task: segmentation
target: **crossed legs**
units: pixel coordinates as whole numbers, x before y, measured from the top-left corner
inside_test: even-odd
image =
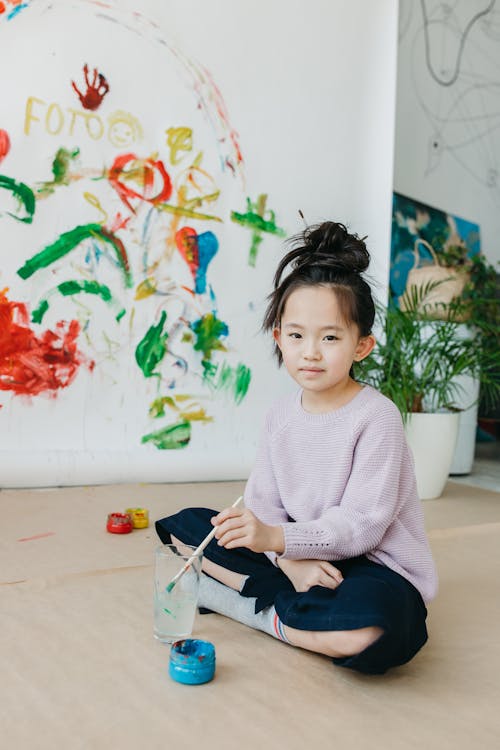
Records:
[[[372,626],[354,630],[334,631],[308,631],[296,629],[282,624],[285,636],[288,642],[295,646],[331,657],[341,658],[357,654],[364,650],[378,639],[383,633],[383,628]],[[246,577],[240,574],[227,569],[211,561],[204,557],[202,563],[202,570],[217,581],[234,590],[239,592]],[[182,548],[182,543],[172,535],[172,542]]]

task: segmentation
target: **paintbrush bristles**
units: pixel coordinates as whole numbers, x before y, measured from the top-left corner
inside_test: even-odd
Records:
[[[215,535],[217,527],[214,527],[210,533],[205,538],[196,549],[184,565],[169,583],[166,587],[166,592],[170,593],[178,581],[189,568],[194,560],[206,547]],[[235,507],[243,500],[243,496],[239,496],[231,507]]]

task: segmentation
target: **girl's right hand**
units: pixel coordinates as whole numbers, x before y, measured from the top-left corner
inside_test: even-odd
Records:
[[[292,560],[277,557],[276,561],[278,565],[292,583],[297,592],[306,592],[313,586],[320,585],[330,589],[335,589],[342,583],[343,579],[342,573],[335,567],[330,562],[318,560]]]

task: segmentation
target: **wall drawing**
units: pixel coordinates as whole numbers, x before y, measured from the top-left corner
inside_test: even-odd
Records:
[[[446,167],[448,159],[452,159],[469,178],[486,191],[495,205],[500,206],[500,182],[498,158],[500,151],[500,114],[498,110],[498,43],[500,39],[500,11],[496,0],[461,0],[452,4],[438,0],[402,0],[400,12],[400,48],[411,46],[411,80],[414,94],[427,123],[427,157],[422,167],[426,177]]]
[[[221,258],[242,273],[247,266],[256,267],[264,238],[282,238],[285,233],[273,211],[271,197],[247,187],[243,151],[222,94],[208,70],[174,46],[156,25],[140,14],[119,11],[119,4],[89,0],[16,2],[0,1],[0,62],[7,59],[22,34],[39,69],[31,75],[13,66],[0,66],[0,91],[9,105],[0,109],[0,225],[2,231],[0,293],[0,415],[11,428],[16,414],[35,409],[38,400],[47,398],[73,422],[69,444],[77,449],[108,441],[149,450],[187,449],[195,430],[207,428],[215,418],[213,403],[220,397],[232,411],[246,398],[251,382],[251,365],[232,343],[233,325],[227,300],[242,294],[234,275],[221,284]],[[43,415],[33,421],[33,441],[40,445],[53,439]],[[79,29],[78,37],[62,41],[53,30],[68,24]],[[77,387],[81,408],[68,401],[68,392]],[[155,91],[154,76],[166,79],[155,98],[145,90]],[[118,414],[129,410],[133,416],[120,419],[118,428],[108,427]],[[228,243],[228,225],[238,234],[238,246]],[[12,432],[4,431],[4,447],[12,447]],[[54,445],[65,444],[65,435],[58,434]],[[219,261],[219,270],[215,278],[211,270]]]

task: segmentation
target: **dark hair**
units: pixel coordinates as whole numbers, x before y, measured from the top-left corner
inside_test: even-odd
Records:
[[[319,285],[331,287],[334,291],[342,314],[346,322],[352,322],[357,326],[361,336],[368,336],[371,332],[375,316],[375,309],[370,286],[361,275],[369,266],[370,256],[364,241],[355,234],[350,234],[342,223],[329,221],[309,227],[303,232],[289,240],[293,247],[280,261],[274,277],[274,291],[268,296],[268,305],[262,326],[265,332],[279,326],[287,300],[293,291],[301,287]],[[283,364],[280,348],[275,343],[275,352],[279,365]],[[283,273],[290,264],[291,272],[282,279]]]

